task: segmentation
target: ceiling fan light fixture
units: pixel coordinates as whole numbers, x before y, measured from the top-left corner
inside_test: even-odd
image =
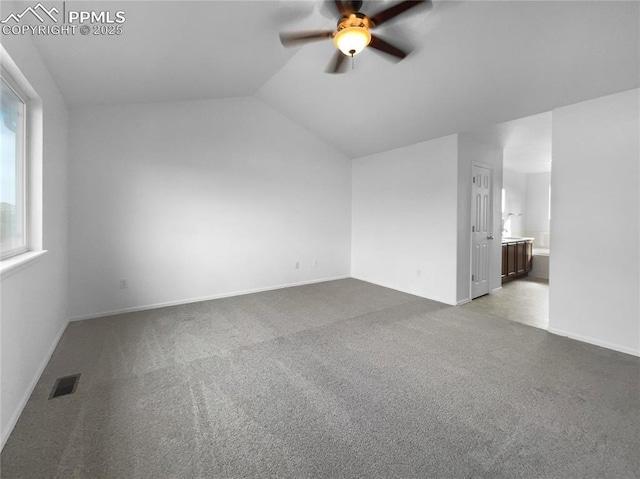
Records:
[[[371,35],[368,28],[360,26],[352,26],[341,29],[337,32],[333,39],[335,46],[344,54],[348,56],[354,56],[364,50],[371,40]]]
[[[368,47],[381,52],[391,57],[396,61],[403,60],[409,52],[395,46],[376,35],[372,35],[369,31],[421,4],[431,5],[431,0],[402,0],[379,11],[370,17],[360,11],[363,0],[333,0],[336,12],[339,16],[336,30],[307,31],[295,32],[280,32],[280,40],[285,47],[292,47],[303,43],[332,38],[337,50],[334,54],[331,63],[327,69],[327,73],[342,73],[346,64],[346,57],[352,57],[358,54]]]

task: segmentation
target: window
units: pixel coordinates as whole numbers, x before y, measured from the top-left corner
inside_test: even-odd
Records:
[[[5,259],[27,251],[28,247],[26,211],[27,213],[27,198],[25,145],[26,135],[26,106],[25,97],[20,91],[15,82],[3,69],[1,79],[0,102],[1,100],[0,117],[0,244],[1,258]]]
[[[2,279],[32,263],[46,253],[43,243],[43,102],[28,80],[0,43],[0,275]]]

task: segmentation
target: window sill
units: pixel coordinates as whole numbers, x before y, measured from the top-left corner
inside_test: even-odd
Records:
[[[47,253],[47,250],[43,250],[39,251],[31,251],[0,261],[0,273],[2,280],[14,273],[28,266],[36,261]]]

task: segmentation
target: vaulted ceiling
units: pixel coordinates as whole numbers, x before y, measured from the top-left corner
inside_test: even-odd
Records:
[[[126,11],[125,31],[119,36],[36,36],[32,37],[70,106],[112,103],[171,101],[253,95],[353,158],[454,133],[482,128],[493,124],[541,113],[563,105],[640,87],[640,3],[633,1],[467,1],[435,0],[433,7],[381,28],[381,35],[415,47],[410,57],[395,65],[369,49],[355,57],[354,68],[339,76],[323,73],[334,50],[330,40],[284,50],[278,39],[278,31],[332,28],[331,9],[320,0],[290,1],[136,1],[116,1],[66,2],[75,9]],[[393,2],[365,1],[364,12],[374,12]]]

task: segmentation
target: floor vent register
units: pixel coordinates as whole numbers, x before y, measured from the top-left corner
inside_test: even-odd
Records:
[[[79,382],[80,374],[73,375],[57,378],[51,393],[49,399],[51,399],[62,396],[73,394],[75,391]]]

